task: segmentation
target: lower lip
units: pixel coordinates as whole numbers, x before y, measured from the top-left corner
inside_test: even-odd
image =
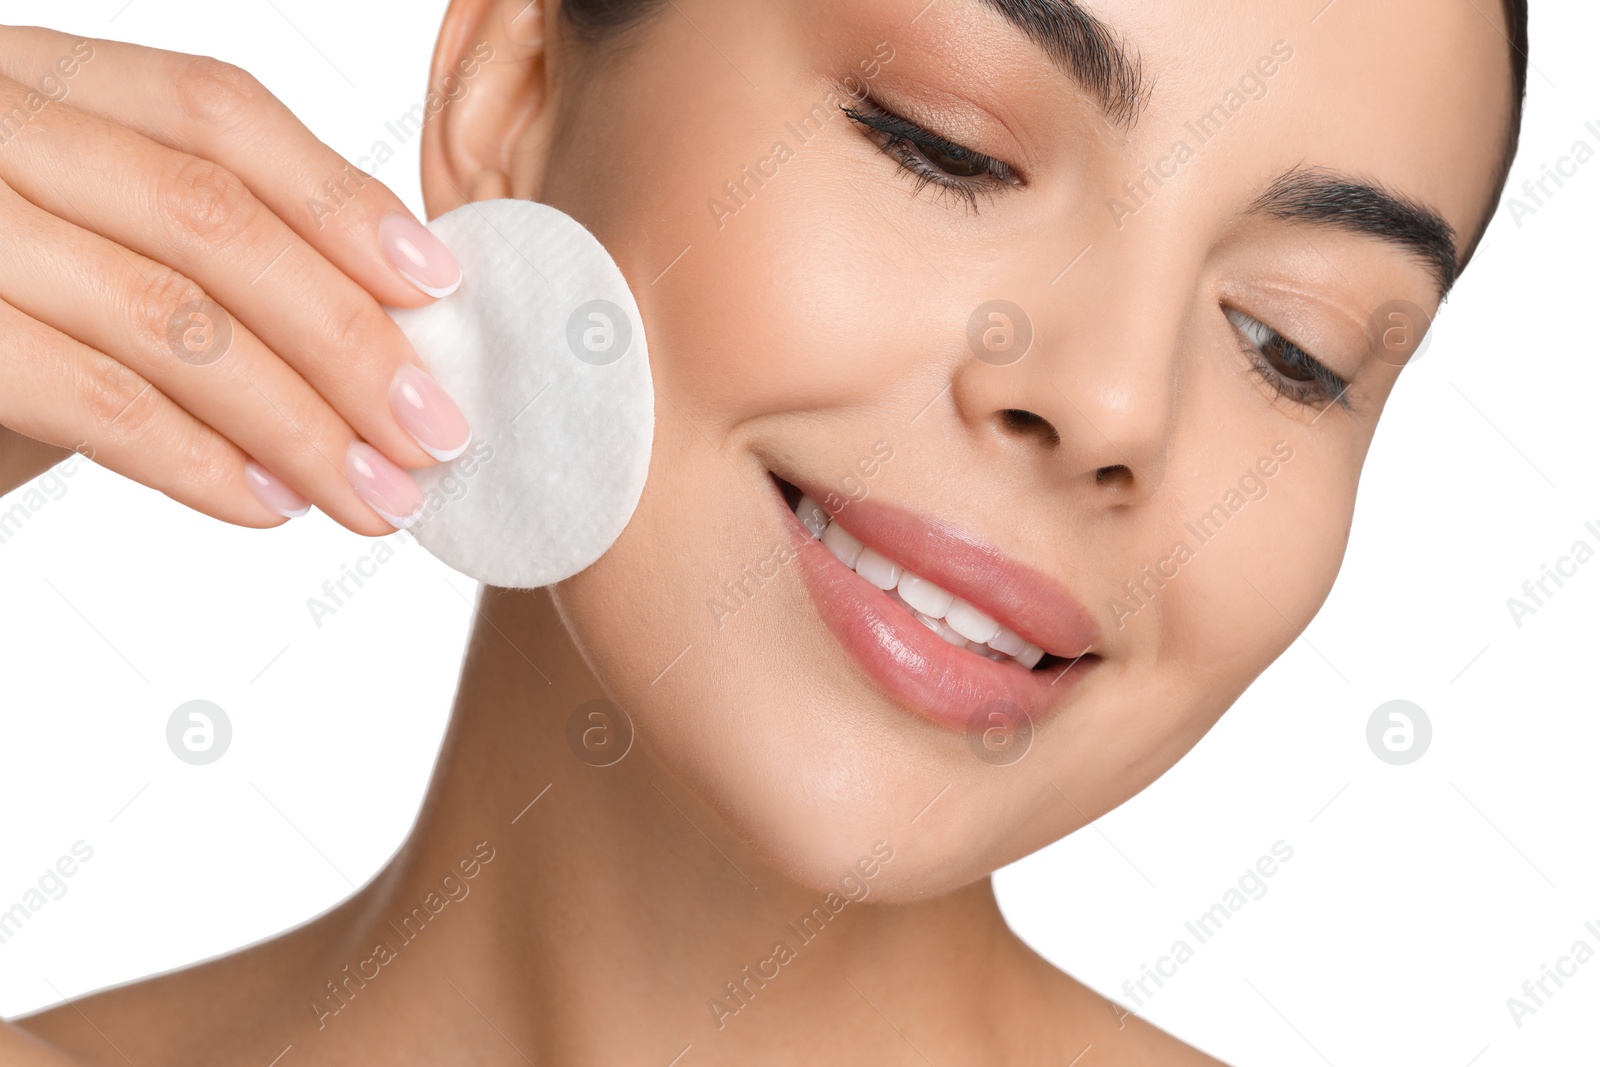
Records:
[[[1027,670],[1017,663],[992,660],[947,642],[916,620],[905,607],[839,561],[798,519],[779,493],[778,504],[788,516],[788,530],[807,591],[830,630],[872,680],[903,708],[938,725],[961,731],[988,727],[992,712],[1009,710],[993,702],[1005,701],[1035,725],[1065,700],[1099,660],[1091,656],[1038,670]]]

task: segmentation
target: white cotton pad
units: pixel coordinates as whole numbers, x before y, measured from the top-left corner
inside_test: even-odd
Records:
[[[410,531],[424,547],[449,566],[488,585],[531,589],[564,580],[594,563],[621,536],[640,498],[649,466],[654,420],[653,387],[641,315],[621,270],[597,239],[575,219],[547,205],[515,198],[462,205],[427,224],[462,264],[463,282],[453,294],[418,309],[386,308],[437,380],[456,401],[471,424],[473,441],[460,458],[413,472],[425,495],[423,515]]]

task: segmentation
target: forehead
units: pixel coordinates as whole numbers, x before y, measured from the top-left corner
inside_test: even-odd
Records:
[[[1246,101],[1227,123],[1238,129],[1224,149],[1255,182],[1295,165],[1325,166],[1370,179],[1433,207],[1466,239],[1478,226],[1496,178],[1511,117],[1510,49],[1500,0],[1407,0],[1402,4],[1368,0],[1214,0],[1206,3],[1150,3],[1139,0],[1090,0],[1083,7],[1111,27],[1138,54],[1151,89],[1149,102],[1132,134],[1133,141],[1159,146],[1239,88]],[[1293,51],[1288,62],[1259,64],[1276,46]],[[938,0],[987,10],[985,0]]]
[[[1245,205],[1283,171],[1296,167],[1326,168],[1376,185],[1431,209],[1456,229],[1458,254],[1489,212],[1511,118],[1511,67],[1502,0],[1211,0],[790,0],[790,36],[846,61],[879,37],[928,62],[909,65],[938,71],[937,89],[961,92],[993,113],[1043,136],[1069,125],[1060,94],[1073,84],[1002,11],[1060,25],[1062,11],[1085,13],[1135,58],[1150,92],[1133,125],[1113,131],[1127,171],[1136,172],[1184,141],[1205,162],[1185,168],[1185,182],[1207,175],[1193,193],[1226,212]],[[716,0],[674,0],[752,31],[781,8]],[[1225,107],[1226,135],[1212,139],[1200,119]],[[1026,136],[1017,148],[1024,166],[1033,147]],[[891,79],[908,75],[908,63],[896,61]],[[1079,122],[1068,140],[1089,128]]]

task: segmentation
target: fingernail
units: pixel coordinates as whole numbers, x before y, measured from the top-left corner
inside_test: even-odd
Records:
[[[380,243],[386,256],[398,272],[424,292],[433,297],[446,297],[458,288],[462,279],[461,267],[443,243],[419,222],[406,213],[392,211],[381,220],[379,230]]]
[[[423,504],[423,496],[419,486],[408,472],[393,463],[366,442],[353,441],[347,452],[345,467],[346,476],[361,498],[392,526],[402,530],[415,523],[420,516]]]
[[[396,371],[390,386],[390,401],[395,417],[424,450],[442,463],[462,455],[470,442],[470,428],[465,417],[455,403],[431,375],[416,365],[404,364]]]
[[[247,460],[245,466],[246,483],[251,492],[264,506],[286,518],[302,517],[310,511],[310,504],[284,482],[253,460]]]

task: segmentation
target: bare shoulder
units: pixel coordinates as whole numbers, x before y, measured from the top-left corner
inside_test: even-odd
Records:
[[[169,1061],[180,1052],[180,1033],[169,1026],[168,1021],[193,1014],[184,1009],[194,1003],[192,971],[187,970],[131,982],[60,1003],[0,1025],[0,1063],[42,1067],[96,1067],[103,1065]]]
[[[1229,1067],[1225,1062],[1189,1044],[1122,1007],[1091,991],[1090,995],[1100,1000],[1108,1014],[1116,1020],[1116,1035],[1107,1034],[1108,1045],[1117,1049],[1120,1057],[1115,1062],[1126,1064],[1130,1067],[1222,1067]]]
[[[1024,972],[1042,1011],[1039,1017],[1048,1019],[1056,1031],[1046,1039],[1052,1042],[1052,1052],[1065,1052],[1068,1061],[1080,1055],[1082,1067],[1227,1067],[1225,1062],[1185,1042],[1096,991],[1042,958],[1019,941],[1018,945],[1025,954]]]
[[[105,988],[0,1024],[0,1064],[10,1067],[124,1067],[128,1064],[268,1063],[283,1046],[281,1035],[294,1032],[301,1019],[287,1008],[280,993],[317,932],[312,924],[224,955],[156,975]]]
[[[0,1022],[0,1062],[12,1067],[88,1067],[88,1061],[72,1057],[49,1042],[31,1033],[19,1023]]]

